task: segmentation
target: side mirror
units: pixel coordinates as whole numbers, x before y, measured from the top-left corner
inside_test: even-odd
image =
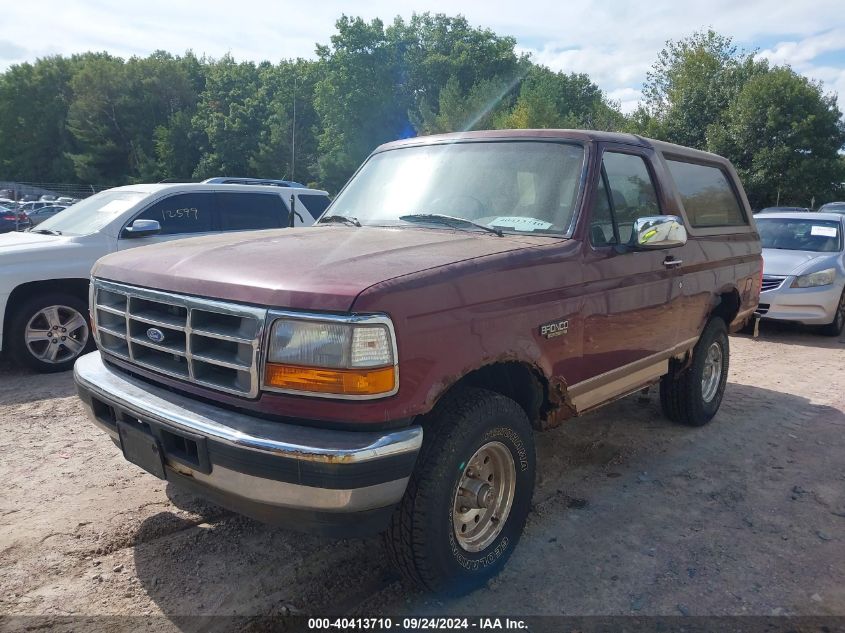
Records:
[[[161,224],[156,220],[140,219],[136,219],[132,224],[124,229],[124,238],[141,238],[151,236],[161,232]]]
[[[642,250],[648,250],[672,248],[682,246],[687,243],[687,232],[682,220],[676,216],[662,215],[638,218],[634,223],[633,228],[635,239],[635,248]]]

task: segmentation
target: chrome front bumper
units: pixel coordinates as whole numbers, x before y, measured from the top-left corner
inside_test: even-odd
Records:
[[[91,419],[120,446],[119,423],[148,434],[161,448],[167,481],[190,488],[224,506],[262,520],[304,530],[344,536],[379,531],[403,495],[422,441],[422,428],[416,426],[388,432],[326,430],[263,419],[216,406],[159,388],[104,363],[98,351],[79,358],[73,371],[77,389]]]

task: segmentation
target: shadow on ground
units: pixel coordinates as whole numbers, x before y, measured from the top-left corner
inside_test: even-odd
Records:
[[[811,404],[805,397],[731,382],[720,413],[707,427],[692,429],[671,424],[660,415],[657,394],[627,398],[538,437],[539,474],[534,506],[524,538],[501,576],[467,598],[435,600],[400,582],[384,556],[379,539],[328,540],[273,528],[233,514],[215,515],[208,523],[187,525],[134,545],[134,559],[139,583],[166,616],[180,629],[192,632],[199,621],[179,616],[197,614],[235,617],[218,621],[222,631],[257,624],[264,616],[329,614],[373,616],[403,613],[485,615],[514,612],[515,606],[524,614],[696,614],[765,614],[792,597],[789,581],[772,588],[770,578],[789,578],[797,567],[843,563],[845,504],[841,459],[845,414],[836,408]],[[195,511],[203,506],[169,485],[168,496],[177,506]],[[140,530],[158,530],[169,522],[166,511],[146,520]],[[794,452],[803,443],[812,443],[812,451]],[[216,624],[203,620],[203,631]]]

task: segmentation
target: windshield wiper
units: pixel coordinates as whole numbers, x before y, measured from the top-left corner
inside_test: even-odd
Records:
[[[34,233],[50,235],[55,235],[59,236],[63,234],[59,231],[47,229],[31,229],[30,232]]]
[[[455,223],[472,226],[494,234],[503,238],[503,232],[499,229],[485,225],[463,218],[443,214],[429,213],[415,213],[401,216],[398,219],[409,222],[416,222],[414,221],[440,223],[455,228],[459,228]]]
[[[340,215],[328,215],[330,216],[325,216],[319,219],[317,223],[340,223],[361,227],[361,223],[359,222],[357,218]]]

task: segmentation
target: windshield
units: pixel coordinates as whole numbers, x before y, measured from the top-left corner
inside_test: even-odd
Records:
[[[96,232],[102,228],[118,215],[149,194],[142,192],[120,190],[122,191],[106,190],[79,202],[39,224],[36,230],[53,232],[63,235],[86,235]]]
[[[842,237],[839,223],[831,220],[812,220],[781,218],[757,219],[757,227],[760,235],[763,248],[820,252],[837,252],[842,250]]]
[[[584,150],[580,145],[545,142],[470,142],[409,147],[382,152],[371,157],[336,199],[329,212],[333,216],[354,218],[363,225],[424,225],[479,230],[470,223],[454,222],[420,215],[440,215],[463,219],[508,233],[565,235],[570,228],[583,166]]]

